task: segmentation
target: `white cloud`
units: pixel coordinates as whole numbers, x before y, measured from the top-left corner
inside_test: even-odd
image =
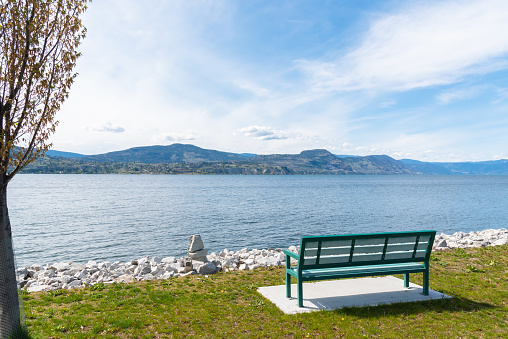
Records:
[[[248,127],[242,128],[236,131],[236,134],[242,134],[248,136],[253,137],[260,140],[281,140],[299,137],[301,135],[297,133],[289,133],[272,129],[273,128],[262,126],[250,126]]]
[[[381,108],[388,108],[393,106],[396,105],[397,102],[394,100],[390,100],[388,101],[382,102],[380,105]]]
[[[242,80],[237,80],[231,81],[234,85],[243,90],[245,90],[255,95],[256,96],[264,97],[269,95],[270,94],[269,90],[258,85],[253,83],[250,81],[244,79]]]
[[[437,95],[437,100],[442,104],[448,104],[452,102],[464,100],[473,98],[479,94],[484,88],[483,86],[474,86],[471,87],[455,89],[443,92]]]
[[[497,98],[492,102],[495,104],[499,103],[507,99],[508,99],[508,88],[495,88],[495,93],[497,94]]]
[[[125,128],[124,128],[120,126],[115,126],[110,122],[109,121],[107,122],[102,124],[101,126],[92,128],[91,129],[96,132],[116,133],[121,133],[125,132]]]
[[[374,21],[367,32],[360,38],[361,43],[348,54],[340,58],[326,61],[316,61],[302,60],[298,62],[300,69],[311,76],[315,90],[326,91],[342,91],[366,89],[403,91],[410,89],[457,82],[469,75],[486,73],[508,68],[508,63],[503,58],[508,54],[508,35],[501,33],[508,31],[508,2],[501,0],[476,0],[478,1],[428,2],[413,2],[391,15],[384,16]]]
[[[170,143],[177,142],[192,141],[197,140],[198,136],[191,132],[186,134],[172,133],[163,133],[155,135],[152,139],[153,142],[158,143]]]

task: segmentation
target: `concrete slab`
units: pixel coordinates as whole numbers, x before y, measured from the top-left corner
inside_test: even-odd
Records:
[[[390,276],[379,277],[324,281],[303,284],[304,307],[300,308],[297,305],[297,299],[296,284],[292,284],[292,298],[286,298],[286,294],[285,285],[262,287],[258,288],[258,292],[271,301],[282,310],[285,314],[292,314],[309,312],[321,310],[328,310],[339,309],[345,307],[352,307],[373,306],[384,304],[419,301],[446,298],[452,298],[449,296],[429,289],[429,295],[425,296],[421,294],[423,290],[421,286],[411,283],[408,289],[404,288],[403,280]]]

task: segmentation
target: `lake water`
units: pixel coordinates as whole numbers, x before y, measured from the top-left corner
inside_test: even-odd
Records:
[[[8,203],[18,267],[37,263],[42,264],[67,261],[84,262],[90,260],[126,261],[144,256],[184,256],[188,240],[190,234],[201,234],[206,247],[212,251],[260,248],[284,248],[298,244],[302,235],[354,233],[432,229],[449,234],[456,232],[508,227],[508,176],[293,176],[127,175],[33,175],[25,174],[16,176],[8,187]]]

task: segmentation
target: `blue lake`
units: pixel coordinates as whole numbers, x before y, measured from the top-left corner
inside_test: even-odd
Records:
[[[201,234],[206,247],[212,251],[260,248],[283,248],[298,244],[301,235],[354,233],[432,229],[449,234],[456,232],[508,227],[508,176],[285,176],[111,175],[24,175],[16,175],[8,189],[8,203],[18,267],[37,263],[42,264],[67,261],[84,262],[90,260],[126,261],[144,256],[181,256],[185,254],[188,235]]]

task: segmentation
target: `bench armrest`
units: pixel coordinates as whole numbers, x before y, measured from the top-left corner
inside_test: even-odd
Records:
[[[288,256],[289,256],[297,260],[299,259],[299,255],[298,254],[293,252],[286,249],[284,249],[284,253]]]

